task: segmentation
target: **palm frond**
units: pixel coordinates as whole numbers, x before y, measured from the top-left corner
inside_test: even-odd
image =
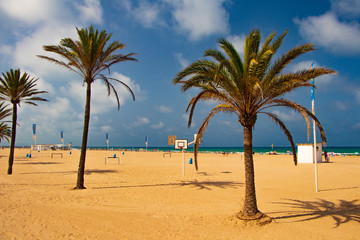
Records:
[[[293,48],[286,53],[282,55],[282,57],[276,61],[268,71],[264,79],[264,84],[266,84],[276,77],[284,68],[296,58],[305,53],[308,52],[315,50],[314,46],[311,44],[307,43]]]
[[[198,131],[196,141],[195,139],[194,148],[194,157],[195,167],[198,172],[198,165],[197,158],[198,150],[201,140],[206,129],[209,123],[209,122],[214,115],[220,112],[225,112],[236,113],[232,107],[227,104],[219,104],[211,110],[209,114],[203,121]]]
[[[308,137],[309,135],[309,130],[310,128],[309,123],[306,116],[307,116],[313,119],[318,127],[321,137],[322,140],[324,145],[326,146],[327,142],[324,129],[319,121],[313,113],[312,113],[307,109],[299,104],[296,103],[292,101],[283,99],[275,99],[271,102],[274,103],[270,106],[268,107],[279,107],[277,106],[285,107],[289,108],[301,113],[303,116],[307,123],[308,133]]]
[[[6,124],[4,123],[0,123],[0,141],[1,143],[1,139],[6,139],[9,143],[9,140],[11,136],[11,131],[10,127]]]
[[[277,124],[278,124],[283,131],[284,133],[287,137],[291,145],[292,150],[293,154],[293,156],[294,164],[297,165],[297,157],[296,153],[295,144],[294,144],[292,136],[290,132],[286,127],[284,123],[279,119],[277,115],[272,113],[266,112],[260,112],[258,113],[263,113],[267,115]]]
[[[8,108],[6,108],[10,105],[6,105],[5,102],[1,102],[0,105],[0,120],[2,121],[6,118],[10,116],[11,116],[11,114],[12,110]]]

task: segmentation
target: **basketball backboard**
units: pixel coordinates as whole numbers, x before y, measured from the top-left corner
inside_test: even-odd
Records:
[[[168,138],[168,145],[174,145],[175,144],[176,136],[177,135],[169,135]]]
[[[176,139],[175,142],[175,149],[187,149],[188,145],[188,140],[186,139]]]

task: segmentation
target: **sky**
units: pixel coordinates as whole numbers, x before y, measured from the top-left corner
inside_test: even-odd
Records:
[[[39,59],[36,55],[51,55],[42,49],[42,45],[58,45],[61,39],[67,37],[77,39],[76,28],[85,28],[91,25],[98,29],[113,33],[111,40],[123,43],[127,46],[117,53],[137,53],[137,62],[123,62],[112,66],[110,76],[127,83],[135,94],[135,102],[124,87],[116,85],[121,104],[119,112],[114,94],[108,96],[105,86],[98,80],[92,85],[91,114],[88,146],[106,146],[106,132],[111,146],[145,146],[145,136],[148,136],[149,146],[167,146],[168,135],[176,135],[178,139],[192,139],[194,134],[215,103],[200,103],[195,111],[192,127],[188,128],[186,109],[188,102],[198,91],[192,90],[182,93],[179,85],[173,86],[172,81],[176,74],[189,64],[202,58],[206,49],[219,49],[218,39],[226,37],[242,55],[245,36],[253,29],[260,29],[264,40],[273,31],[279,35],[288,29],[288,34],[274,59],[297,45],[309,42],[315,44],[317,50],[302,56],[289,65],[284,72],[310,68],[312,61],[317,66],[323,66],[336,70],[337,74],[316,78],[315,103],[316,115],[324,127],[329,146],[360,146],[360,0],[297,0],[290,2],[283,0],[275,1],[261,0],[255,1],[217,0],[14,0],[0,0],[0,70],[3,74],[13,68],[29,73],[31,77],[38,78],[38,89],[48,91],[43,97],[49,100],[36,106],[22,104],[18,111],[18,123],[16,145],[21,146],[33,144],[32,125],[37,123],[37,144],[61,144],[60,131],[64,131],[64,144],[72,142],[73,146],[81,146],[86,89],[80,76],[52,63]],[[235,116],[221,113],[212,119],[203,138],[202,146],[208,147],[215,146],[243,147],[243,129]],[[290,146],[286,137],[277,125],[267,117],[259,115],[253,133],[253,146]],[[305,143],[313,141],[307,138],[306,124],[301,115],[286,109],[277,108],[271,111],[278,114],[292,134],[295,143]],[[286,97],[311,109],[310,88],[297,90]],[[4,139],[0,146],[9,146],[8,142]]]

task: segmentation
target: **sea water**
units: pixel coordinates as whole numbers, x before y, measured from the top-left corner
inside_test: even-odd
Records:
[[[110,146],[109,149],[114,150],[120,150],[143,151],[172,151],[178,152],[182,151],[178,149],[174,149],[174,147],[148,147],[147,149],[144,147],[114,146]],[[244,147],[199,147],[199,152],[212,153],[236,153],[240,152],[240,153],[244,152]],[[360,147],[323,147],[322,150],[330,153],[347,154],[351,154],[358,155],[360,152]],[[275,152],[279,154],[285,154],[293,151],[292,150],[291,147],[253,147],[253,151],[256,153],[264,153]],[[99,149],[106,150],[108,147],[97,147],[93,146],[88,149]],[[193,147],[189,147],[186,151],[189,152],[193,152]],[[79,148],[81,147],[76,147]]]

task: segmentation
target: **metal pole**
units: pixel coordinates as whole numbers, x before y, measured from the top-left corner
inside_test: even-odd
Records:
[[[185,159],[184,150],[182,147],[182,154],[183,166],[182,171],[183,169],[183,177],[185,174]]]
[[[313,153],[313,157],[315,165],[315,187],[317,193],[318,191],[318,178],[317,161],[317,151],[316,146],[317,148],[316,139],[316,128],[315,121],[313,118],[313,134],[314,140]],[[311,89],[312,108],[312,113],[315,117],[315,100],[314,85]],[[314,68],[314,61],[311,66],[311,68]],[[312,84],[315,85],[314,79],[312,79]]]
[[[313,120],[313,132],[314,140],[313,153],[315,164],[315,178],[316,192],[318,192],[318,178],[317,161],[317,155],[316,132],[315,120]],[[313,113],[315,116],[315,111],[314,102],[313,100]]]

